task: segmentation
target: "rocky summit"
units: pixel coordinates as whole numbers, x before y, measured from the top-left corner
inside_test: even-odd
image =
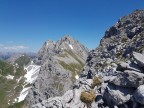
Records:
[[[38,53],[38,57],[33,61],[37,64],[42,66],[41,67],[38,78],[37,79],[33,85],[26,99],[29,105],[31,106],[41,102],[44,100],[48,99],[51,97],[60,96],[64,94],[68,90],[73,88],[73,85],[76,80],[75,76],[81,75],[80,74],[80,72],[82,72],[83,67],[86,61],[88,54],[88,49],[81,44],[76,40],[70,36],[65,36],[60,40],[56,42],[50,40],[44,43],[43,47],[42,47]]]
[[[74,84],[72,89],[68,90],[72,84],[69,75],[73,75],[75,71],[71,69],[71,72],[66,72],[66,70],[70,70],[68,68],[64,69],[64,65],[63,62],[68,63],[77,63],[81,64],[82,60],[85,60],[87,50],[83,50],[86,49],[80,45],[79,48],[75,48],[77,44],[72,44],[69,40],[70,37],[65,37],[60,41],[56,43],[52,42],[45,43],[43,48],[39,51],[40,59],[40,63],[44,64],[41,69],[39,77],[33,86],[29,95],[28,101],[30,102],[33,108],[144,108],[144,10],[137,10],[132,13],[119,19],[117,23],[104,33],[106,34],[102,39],[99,46],[94,50],[90,51],[89,55],[87,58],[86,63],[80,76]],[[78,59],[72,59],[73,56],[72,55],[75,51]],[[65,58],[69,58],[68,62]],[[72,49],[69,51],[66,49]],[[60,95],[64,93],[61,97]],[[87,76],[90,75],[90,77]]]

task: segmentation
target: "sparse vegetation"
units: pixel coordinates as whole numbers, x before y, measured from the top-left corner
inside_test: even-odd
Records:
[[[16,84],[16,80],[7,80],[6,78],[2,77],[0,77],[0,108],[7,108],[8,104],[8,100],[14,99],[15,97],[14,98],[15,92],[13,92],[13,88]]]
[[[18,78],[23,75],[24,75],[24,70],[23,66],[20,66],[17,68],[16,69],[15,77]]]
[[[83,66],[84,65],[72,63],[68,64],[62,61],[59,61],[59,62],[63,67],[64,68],[67,70],[71,71],[72,77],[71,77],[73,82],[74,80],[75,82],[75,72],[78,74],[80,74],[81,70],[82,72]]]
[[[23,59],[26,64],[27,59],[26,61],[23,58],[23,56],[21,59],[21,57],[17,60],[16,60],[18,65],[16,66],[13,65],[9,63],[2,61],[0,61],[0,108],[8,108],[9,105],[13,105],[12,104],[14,100],[19,94],[20,92],[23,88],[22,86],[24,82],[23,78],[17,83],[16,79],[21,78],[19,77],[24,75],[24,71],[23,66],[25,64],[21,63],[23,62]],[[8,76],[6,75],[10,75],[14,76],[14,77],[13,81],[12,79],[8,79],[4,76]],[[17,106],[16,108],[21,108]]]
[[[92,91],[85,91],[81,93],[80,100],[83,102],[87,104],[91,104],[94,100],[95,102],[96,94]]]
[[[70,50],[71,51],[65,51],[72,56],[73,58],[74,56],[74,59],[78,61],[80,64],[84,66],[84,65],[81,60],[79,60],[75,54]]]
[[[102,84],[102,79],[98,77],[94,77],[93,80],[93,84],[92,82],[91,86],[92,90],[95,86],[98,86]]]
[[[109,65],[106,60],[105,62],[103,62],[102,66],[101,64],[101,69],[103,69]]]
[[[127,37],[123,37],[121,40],[122,43],[126,43],[128,40],[128,38]]]
[[[12,72],[14,72],[14,68],[13,65],[10,64],[6,62],[0,60],[0,74],[4,76],[11,75],[15,74]]]
[[[26,65],[30,62],[30,58],[26,55],[22,56],[21,57],[17,59],[15,63],[19,64],[18,65],[18,67],[16,69],[15,77],[18,78],[23,75],[25,74],[24,67]]]
[[[60,64],[66,69],[72,72],[77,71],[79,73],[78,71],[81,71],[83,67],[82,65],[73,63],[68,64],[64,63],[66,62],[60,61]]]
[[[116,54],[116,58],[120,58],[118,59],[122,58],[123,52],[123,50],[119,50]]]
[[[19,66],[23,66],[26,65],[30,62],[30,58],[26,55],[25,55],[23,56],[22,56],[15,61],[15,64],[16,62]]]
[[[22,102],[16,103],[15,104],[8,107],[9,108],[28,108],[23,100]]]
[[[60,57],[68,57],[67,53],[64,53],[62,54],[57,55]]]
[[[15,92],[21,92],[19,91],[23,89],[22,85],[19,85],[15,88]]]

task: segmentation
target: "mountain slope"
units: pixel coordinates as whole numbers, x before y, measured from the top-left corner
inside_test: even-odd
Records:
[[[24,68],[24,64],[27,65],[30,61],[31,58],[25,55],[21,55],[17,60],[16,58],[16,61],[11,63],[4,61],[0,60],[0,108],[6,108],[14,104],[15,100],[19,95],[22,89],[23,89],[23,85],[25,85],[25,79],[24,77],[25,73]]]
[[[57,96],[61,96],[63,94],[68,90],[72,88],[72,86],[76,79],[75,78],[76,75],[79,75],[82,70],[85,63],[86,59],[88,55],[88,49],[82,45],[77,41],[73,38],[69,36],[65,36],[60,40],[56,42],[51,41],[45,42],[43,46],[38,53],[38,57],[36,61],[35,59],[35,63],[38,64],[42,65],[39,75],[37,79],[27,97],[27,102],[31,105],[41,102],[43,100],[47,99],[51,97]]]
[[[43,100],[39,103],[33,106],[32,108],[39,108],[43,107],[52,108],[144,108],[144,92],[143,94],[144,87],[144,10],[137,10],[132,13],[122,18],[113,26],[108,30],[106,32],[100,43],[99,47],[91,51],[88,57],[82,73],[80,78],[76,82],[73,89],[68,91],[62,96],[46,99],[48,100]],[[87,72],[92,72],[93,79],[87,79]]]

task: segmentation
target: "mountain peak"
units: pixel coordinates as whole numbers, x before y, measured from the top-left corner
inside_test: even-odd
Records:
[[[88,50],[85,46],[80,43],[72,37],[69,35],[67,35],[65,36],[56,42],[55,42],[51,40],[47,40],[49,41],[45,42],[43,46],[40,50],[38,54],[41,59],[44,60],[46,60],[44,59],[48,57],[46,56],[52,56],[60,54],[64,52],[65,51],[72,51],[72,52],[81,56],[85,58],[87,56]]]
[[[73,44],[75,42],[77,42],[77,40],[72,37],[73,36],[67,35],[65,36],[63,38],[62,37],[60,41],[62,42],[60,43],[64,42],[68,42],[66,43]]]
[[[39,56],[36,61],[38,65],[39,64],[42,65],[39,75],[37,79],[37,82],[34,83],[35,86],[33,86],[27,98],[27,101],[32,105],[40,101],[39,100],[39,99],[44,100],[49,98],[50,97],[63,95],[65,92],[71,88],[72,88],[73,84],[76,81],[75,76],[80,74],[81,70],[82,70],[88,55],[88,49],[83,45],[73,38],[71,36],[67,35],[68,36],[65,36],[58,41],[56,42],[50,40],[46,42],[39,52],[38,56]],[[39,86],[39,85],[41,85],[40,89]],[[36,92],[35,93],[35,94],[32,93]],[[34,95],[37,94],[39,95]]]
[[[144,10],[136,10],[130,14],[119,19],[117,23],[105,32],[105,36],[102,38],[107,38],[115,36],[113,37],[123,37],[125,36],[129,38],[130,39],[131,39],[136,35],[141,32],[142,32],[142,31],[144,28]]]
[[[66,35],[62,38],[65,39],[71,39],[74,38],[70,35]]]

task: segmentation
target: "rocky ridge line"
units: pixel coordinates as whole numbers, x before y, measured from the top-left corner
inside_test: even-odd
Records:
[[[81,44],[76,40],[70,36],[65,36],[60,40],[56,42],[52,41],[45,42],[43,46],[40,50],[38,54],[39,55],[37,59],[36,58],[35,63],[41,65],[41,69],[40,70],[39,75],[36,81],[33,85],[31,90],[30,90],[29,94],[26,99],[29,105],[31,106],[51,97],[60,96],[64,94],[67,90],[72,89],[73,83],[74,83],[76,79],[75,78],[76,75],[79,75],[82,70],[85,63],[86,59],[88,55],[88,49]]]

